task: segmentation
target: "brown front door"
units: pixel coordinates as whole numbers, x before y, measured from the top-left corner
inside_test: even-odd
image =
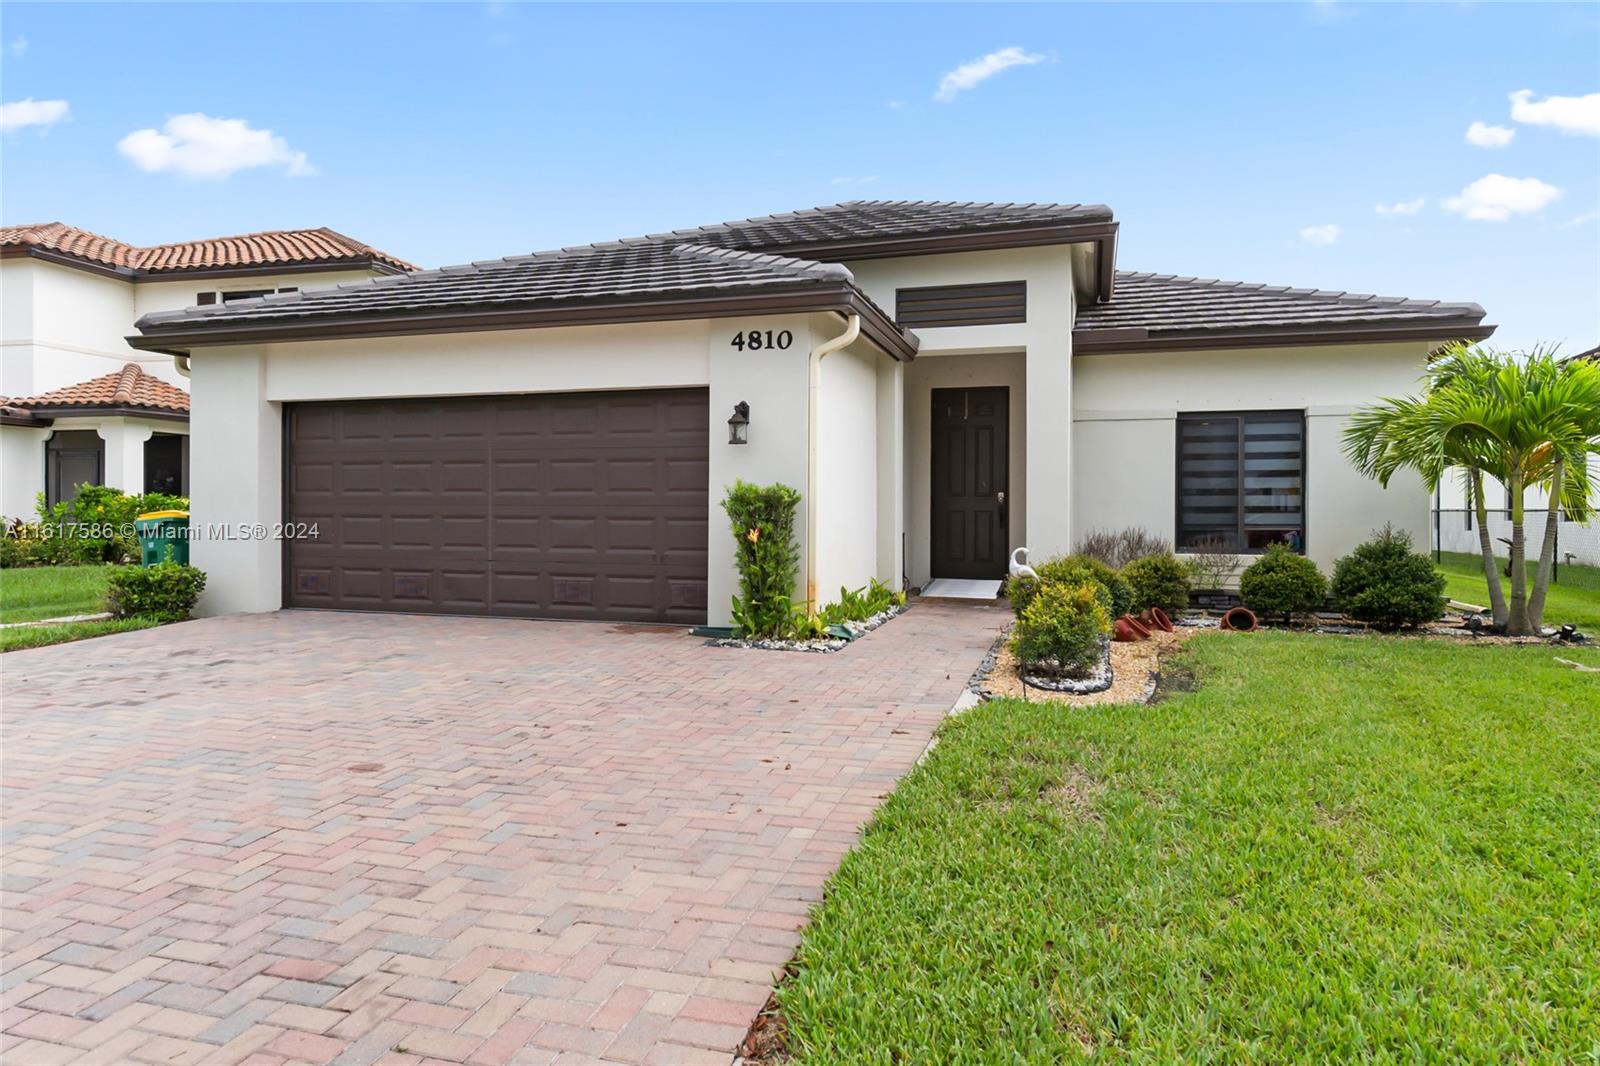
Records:
[[[932,390],[932,577],[979,579],[1004,577],[1008,553],[1008,387]]]
[[[699,624],[706,619],[709,421],[707,391],[686,389],[289,404],[285,421],[285,521],[316,527],[316,536],[285,541],[285,601],[287,606]]]

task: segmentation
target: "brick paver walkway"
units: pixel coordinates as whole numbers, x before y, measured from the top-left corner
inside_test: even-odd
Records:
[[[0,1053],[8,1064],[261,1062],[727,1062],[797,942],[799,925],[862,824],[922,749],[1006,618],[999,610],[922,604],[839,655],[711,649],[677,631],[601,625],[288,612],[223,618],[3,656],[4,993]]]

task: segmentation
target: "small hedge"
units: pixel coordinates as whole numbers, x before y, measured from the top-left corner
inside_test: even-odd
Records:
[[[1240,592],[1245,605],[1260,615],[1282,617],[1287,623],[1294,614],[1311,611],[1323,606],[1327,597],[1328,582],[1315,563],[1282,544],[1272,544],[1258,560],[1245,570],[1240,579]]]
[[[1168,551],[1137,559],[1127,564],[1121,571],[1121,576],[1132,589],[1132,609],[1138,612],[1154,606],[1170,613],[1187,609],[1192,579],[1191,567]]]
[[[741,637],[782,638],[793,632],[797,621],[793,598],[799,566],[799,550],[795,535],[795,518],[802,494],[783,484],[760,486],[739,480],[728,490],[722,504],[736,542],[736,564],[739,575],[739,592],[732,599],[731,615]]]
[[[206,576],[203,571],[191,566],[168,562],[148,567],[130,566],[119,568],[112,573],[108,581],[107,610],[116,618],[142,617],[167,622],[187,620],[205,586]]]
[[[1336,563],[1331,589],[1343,612],[1350,617],[1386,631],[1415,627],[1442,617],[1445,605],[1445,578],[1426,555],[1413,552],[1410,535],[1387,526]]]
[[[1039,577],[1038,582],[1017,578],[1009,579],[1004,592],[1019,619],[1041,587],[1052,585],[1080,585],[1087,582],[1100,586],[1106,593],[1105,606],[1113,618],[1126,614],[1132,608],[1133,589],[1116,571],[1100,560],[1082,555],[1066,555],[1045,560],[1034,568]]]
[[[1031,671],[1070,678],[1081,678],[1091,673],[1100,661],[1104,642],[1111,632],[1111,618],[1104,604],[1104,590],[1086,581],[1074,585],[1046,582],[1038,588],[1019,618],[1012,646],[1016,658]]]

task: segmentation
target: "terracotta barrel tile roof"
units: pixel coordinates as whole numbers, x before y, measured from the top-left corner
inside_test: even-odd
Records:
[[[53,221],[42,224],[0,227],[0,247],[11,249],[40,249],[139,274],[227,268],[375,262],[402,272],[418,269],[412,264],[328,228],[272,231],[142,247],[136,246]]]
[[[30,397],[15,399],[0,398],[0,406],[29,411],[55,410],[65,408],[142,408],[156,411],[188,413],[190,409],[190,396],[183,389],[143,372],[138,364],[129,362],[119,371],[76,384]]]
[[[0,247],[42,248],[116,267],[132,268],[138,248],[117,240],[56,222],[37,224],[0,227]]]

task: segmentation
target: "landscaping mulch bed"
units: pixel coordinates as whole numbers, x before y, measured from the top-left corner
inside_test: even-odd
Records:
[[[1172,633],[1156,630],[1149,639],[1135,642],[1111,642],[1112,685],[1100,691],[1081,695],[1043,690],[1024,683],[1018,673],[1017,662],[1009,646],[1009,633],[998,642],[992,658],[975,679],[975,690],[985,698],[1012,698],[1037,702],[1056,702],[1072,706],[1147,702],[1154,691],[1162,661],[1182,646],[1194,630],[1181,627]]]

